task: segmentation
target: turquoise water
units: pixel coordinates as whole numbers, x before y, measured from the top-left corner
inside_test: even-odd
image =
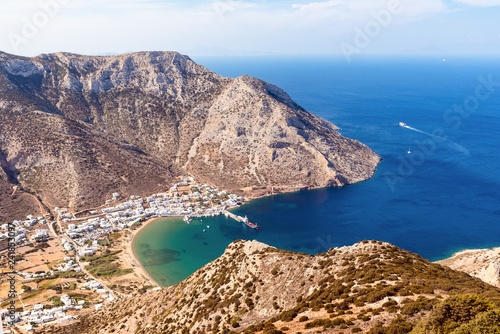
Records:
[[[180,281],[203,265],[219,256],[230,242],[237,239],[256,239],[280,248],[311,253],[322,252],[331,247],[346,245],[365,239],[384,240],[433,260],[442,259],[461,249],[500,246],[500,110],[500,63],[490,59],[448,59],[447,63],[439,59],[368,59],[351,63],[325,58],[199,58],[194,60],[225,76],[252,75],[284,88],[294,100],[310,111],[340,126],[342,135],[360,140],[374,149],[384,159],[371,180],[342,188],[334,188],[279,195],[253,201],[234,211],[261,225],[261,230],[256,231],[224,217],[204,218],[203,222],[195,221],[188,225],[181,220],[159,221],[148,225],[137,237],[134,247],[149,273],[162,284],[167,285]],[[418,132],[397,126],[400,120],[425,133]],[[434,132],[446,136],[447,140],[439,140],[427,134]],[[462,105],[461,109],[454,112],[454,105]],[[483,85],[484,80],[491,82],[488,87]],[[412,155],[406,154],[410,146]],[[474,99],[478,92],[481,99]]]

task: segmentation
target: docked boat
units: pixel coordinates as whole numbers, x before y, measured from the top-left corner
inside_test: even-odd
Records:
[[[254,229],[258,230],[259,228],[259,226],[250,222],[249,221],[246,215],[242,220],[242,222],[246,224],[248,226]]]
[[[191,219],[186,215],[185,217],[184,215],[183,221],[187,223],[188,225],[190,223]]]

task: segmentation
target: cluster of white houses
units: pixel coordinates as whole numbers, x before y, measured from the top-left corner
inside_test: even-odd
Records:
[[[80,272],[81,270],[81,268],[79,264],[71,257],[65,257],[64,260],[64,262],[57,267],[57,270],[63,272],[72,270],[76,272]]]
[[[115,206],[111,206],[101,209],[101,213],[97,214],[77,225],[77,219],[68,219],[64,221],[71,222],[67,226],[66,235],[75,241],[79,247],[78,252],[80,256],[92,254],[97,250],[97,239],[108,232],[123,230],[147,218],[175,216],[216,216],[228,208],[238,206],[244,199],[240,197],[207,185],[188,184],[195,181],[191,178],[184,178],[184,180],[170,188],[171,192],[154,194],[144,199],[137,196],[132,196],[127,200]],[[180,187],[189,187],[190,191],[179,192]],[[121,198],[120,194],[114,193],[113,199]],[[88,247],[89,241],[93,242],[92,247]],[[71,247],[64,245],[65,249]]]
[[[16,313],[15,316],[14,322],[19,324],[26,323],[24,327],[25,331],[33,331],[33,325],[38,325],[46,323],[64,323],[75,319],[75,316],[67,315],[66,312],[73,309],[82,308],[84,301],[76,303],[67,295],[61,295],[60,300],[64,305],[59,307],[47,308],[42,304],[34,304],[31,310],[27,310],[20,313]],[[8,311],[4,310],[2,313],[2,318],[7,315]]]
[[[9,238],[13,238],[14,243],[20,246],[24,244],[29,243],[28,234],[33,231],[27,229],[37,224],[46,224],[47,222],[44,217],[36,217],[32,215],[28,215],[27,220],[23,221],[15,220],[10,224],[4,224],[0,225],[0,229],[5,232],[0,233],[0,240]],[[50,231],[43,229],[37,229],[34,235],[31,235],[31,240],[47,238],[49,236],[48,232]]]
[[[131,196],[130,199],[117,205],[101,209],[100,213],[96,210],[90,212],[98,217],[91,218],[77,225],[75,217],[64,208],[54,208],[61,220],[68,224],[66,234],[72,239],[82,238],[82,241],[95,240],[100,236],[112,231],[118,231],[128,228],[146,218],[174,216],[214,216],[219,214],[225,209],[239,205],[244,198],[210,186],[193,184],[195,180],[191,177],[187,178],[183,177],[182,181],[171,187],[170,192],[155,194],[143,199],[137,196]],[[49,237],[49,229],[27,230],[37,224],[47,224],[46,218],[29,215],[25,221],[14,220],[11,224],[4,224],[0,225],[0,240],[11,237],[17,245],[21,246],[30,242]],[[63,242],[64,251],[71,251],[73,248],[71,244]],[[117,201],[121,196],[117,193],[113,193],[113,199],[107,202]],[[181,187],[185,191],[180,191]]]
[[[48,276],[52,276],[57,271],[65,272],[68,271],[81,272],[81,266],[76,262],[75,258],[68,256],[63,259],[55,270],[46,271],[38,271],[35,273],[16,271],[16,274],[23,277],[26,281],[38,278],[42,278]]]
[[[84,306],[85,300],[74,301],[67,294],[60,296],[60,301],[65,305],[50,308],[43,304],[36,304],[32,305],[31,310],[27,310],[19,313],[15,313],[15,319],[13,319],[15,323],[20,324],[27,323],[24,327],[27,332],[33,330],[33,325],[39,325],[47,323],[63,323],[75,319],[75,316],[67,315],[66,312],[70,310],[81,310]],[[102,301],[113,301],[114,297],[110,295],[108,291],[96,280],[89,280],[81,285],[80,289],[92,290],[101,296]],[[75,263],[72,258],[68,257],[65,266],[57,269],[62,271],[71,270],[80,271],[79,265]],[[38,277],[45,277],[46,273],[32,274],[28,273],[18,272],[18,274],[25,277],[25,279],[30,279]],[[97,309],[100,308],[103,304],[96,304],[93,306]],[[53,271],[51,271],[46,274],[52,275]],[[3,319],[8,314],[2,314]]]
[[[182,181],[171,187],[169,192],[155,194],[145,198],[133,196],[114,206],[109,206],[103,209],[90,211],[91,217],[84,219],[77,219],[64,208],[55,208],[60,220],[66,224],[65,235],[60,238],[63,251],[67,253],[74,250],[77,254],[76,258],[67,256],[54,271],[36,273],[16,272],[26,280],[54,275],[55,271],[83,271],[77,258],[94,254],[99,248],[98,241],[110,232],[123,230],[147,218],[174,216],[216,216],[231,207],[235,207],[243,202],[243,198],[207,185],[196,185],[194,178],[182,178]],[[67,295],[63,295],[60,299],[65,305],[48,309],[41,304],[34,305],[33,310],[15,314],[19,323],[26,323],[25,330],[30,332],[34,325],[43,324],[49,322],[64,322],[74,320],[73,316],[66,315],[66,311],[73,309],[77,310],[82,308],[84,301],[74,302]],[[10,224],[1,224],[0,239],[13,238],[16,244],[20,246],[36,240],[49,238],[49,230],[41,228],[34,229],[35,224],[47,224],[45,217],[35,217],[31,215],[24,221],[14,221]],[[87,276],[88,282],[82,284],[79,288],[92,290],[101,296],[102,301],[110,301],[114,299],[100,283]],[[105,201],[109,203],[119,201],[122,197],[117,193],[113,193],[111,200]],[[103,304],[98,304],[94,306],[98,308]]]
[[[53,308],[45,309],[45,305],[41,304],[37,304],[33,305],[32,311],[25,311],[20,313],[21,321],[25,321],[29,324],[41,324],[56,321],[61,323],[69,321],[75,318],[66,314],[65,312],[75,308],[74,303],[69,296],[65,294],[60,297],[60,301],[65,305]]]
[[[81,289],[87,289],[92,290],[98,294],[100,295],[101,299],[109,302],[114,300],[114,297],[109,294],[109,291],[104,288],[99,282],[95,280],[92,280],[82,284]],[[97,304],[93,306],[96,308],[97,309],[103,304]]]

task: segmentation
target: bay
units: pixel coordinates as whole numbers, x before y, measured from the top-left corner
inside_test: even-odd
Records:
[[[446,61],[434,58],[368,58],[349,63],[342,60],[325,57],[294,58],[270,57],[207,57],[193,59],[223,76],[252,75],[285,89],[295,101],[311,112],[340,126],[342,135],[362,141],[376,151],[383,159],[374,177],[367,181],[341,188],[332,188],[285,194],[255,200],[233,211],[259,224],[262,230],[256,231],[222,216],[194,220],[189,226],[180,219],[161,219],[146,226],[136,237],[133,247],[146,270],[162,285],[170,285],[180,281],[208,262],[221,255],[229,243],[237,239],[258,240],[279,248],[309,253],[323,252],[329,248],[352,244],[365,239],[383,240],[432,260],[442,259],[461,249],[500,246],[500,89],[500,62],[486,58],[451,58]],[[399,127],[398,122],[404,122],[421,132]],[[434,133],[447,138],[443,141],[430,135]]]

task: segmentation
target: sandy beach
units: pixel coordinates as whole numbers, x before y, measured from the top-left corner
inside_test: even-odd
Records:
[[[142,223],[138,229],[131,231],[131,233],[128,237],[124,242],[126,243],[125,248],[128,262],[132,265],[135,274],[136,274],[140,277],[145,277],[153,285],[160,287],[162,287],[145,269],[143,265],[139,260],[133,248],[133,245],[136,237],[140,231],[153,221],[164,218],[181,218],[184,216],[170,216],[168,217],[157,217],[149,219]],[[240,206],[232,207],[226,209],[231,210],[240,207]],[[244,202],[248,204],[248,201]]]
[[[138,259],[134,251],[133,246],[134,241],[137,234],[146,226],[151,222],[160,218],[156,217],[146,220],[148,221],[143,222],[141,226],[137,229],[131,232],[131,234],[126,242],[126,251],[130,258],[130,261],[133,267],[135,273],[140,276],[145,276],[150,281],[153,286],[161,287],[161,285],[157,283],[154,279],[145,269],[142,264]]]

